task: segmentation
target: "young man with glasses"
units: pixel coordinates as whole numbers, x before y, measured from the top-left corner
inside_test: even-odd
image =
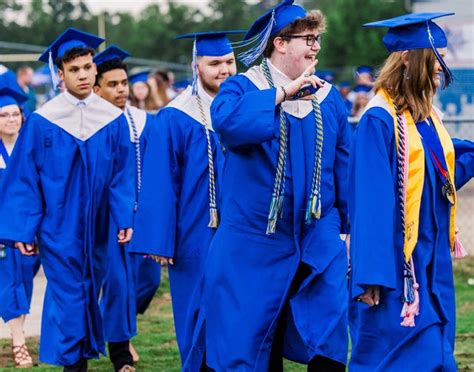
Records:
[[[345,245],[339,235],[348,231],[347,203],[345,199],[349,138],[346,109],[336,89],[313,74],[326,21],[320,12],[307,12],[291,0],[286,0],[270,10],[256,21],[244,38],[259,44],[239,56],[249,65],[263,53],[262,63],[224,82],[211,107],[212,122],[226,150],[226,161],[222,176],[222,221],[211,245],[206,268],[205,293],[207,365],[217,371],[238,370],[283,371],[282,356],[308,365],[308,371],[344,371],[347,355],[347,262]],[[301,97],[299,90],[310,90],[318,87],[316,94]]]

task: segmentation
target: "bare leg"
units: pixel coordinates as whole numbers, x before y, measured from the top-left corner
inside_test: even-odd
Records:
[[[25,344],[25,337],[23,332],[23,328],[25,317],[24,315],[23,315],[19,317],[11,320],[7,322],[8,326],[9,326],[12,337],[12,341],[13,346],[20,346],[24,344]]]

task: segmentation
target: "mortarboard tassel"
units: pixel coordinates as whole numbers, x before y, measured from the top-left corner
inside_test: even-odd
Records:
[[[264,29],[255,37],[249,40],[249,42],[258,40],[257,44],[248,50],[244,52],[238,54],[238,58],[241,62],[247,66],[250,66],[258,57],[262,55],[266,47],[271,34],[272,29],[275,22],[275,12],[273,9],[272,15],[270,20]],[[243,44],[240,44],[240,46],[249,45],[244,42]]]
[[[196,42],[197,44],[197,40],[195,37],[193,45],[193,53],[192,64],[193,74],[192,91],[192,95],[195,96],[198,94],[198,86],[197,82],[198,78],[197,69],[197,49]]]
[[[61,83],[61,81],[59,77],[56,72],[53,59],[52,56],[52,52],[50,49],[49,54],[48,63],[50,71],[50,74],[54,91],[57,91]]]
[[[434,39],[431,32],[428,21],[426,22],[427,26],[427,30],[430,43],[431,47],[443,70],[442,89],[446,88],[452,83],[454,79],[453,75],[451,71],[438,51],[434,44]]]

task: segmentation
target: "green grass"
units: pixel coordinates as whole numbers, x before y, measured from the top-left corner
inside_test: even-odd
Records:
[[[164,270],[162,285],[146,315],[139,316],[138,325],[138,336],[132,341],[139,352],[141,360],[137,365],[137,370],[148,371],[157,371],[176,372],[180,371],[180,361],[175,339],[168,280],[166,271]],[[460,371],[474,370],[474,286],[468,284],[468,278],[474,278],[474,259],[473,257],[454,263],[457,301],[457,330],[456,349],[455,353]],[[0,340],[0,371],[15,371],[10,354],[11,350],[9,340]],[[89,371],[111,371],[112,367],[107,357],[97,361],[90,361],[89,366]],[[286,360],[285,365],[285,371],[300,372],[306,371],[306,367]],[[38,347],[38,339],[28,339],[28,344],[33,351],[35,360],[37,359]],[[43,371],[60,371],[60,368],[40,364],[36,369]]]

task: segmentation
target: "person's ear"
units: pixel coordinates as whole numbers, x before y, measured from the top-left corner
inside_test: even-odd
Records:
[[[284,54],[286,53],[286,46],[288,45],[288,41],[280,37],[276,37],[273,41],[273,45],[274,47],[279,53]]]
[[[402,52],[401,57],[402,61],[406,68],[408,68],[409,60],[409,52],[410,51],[406,50]]]

